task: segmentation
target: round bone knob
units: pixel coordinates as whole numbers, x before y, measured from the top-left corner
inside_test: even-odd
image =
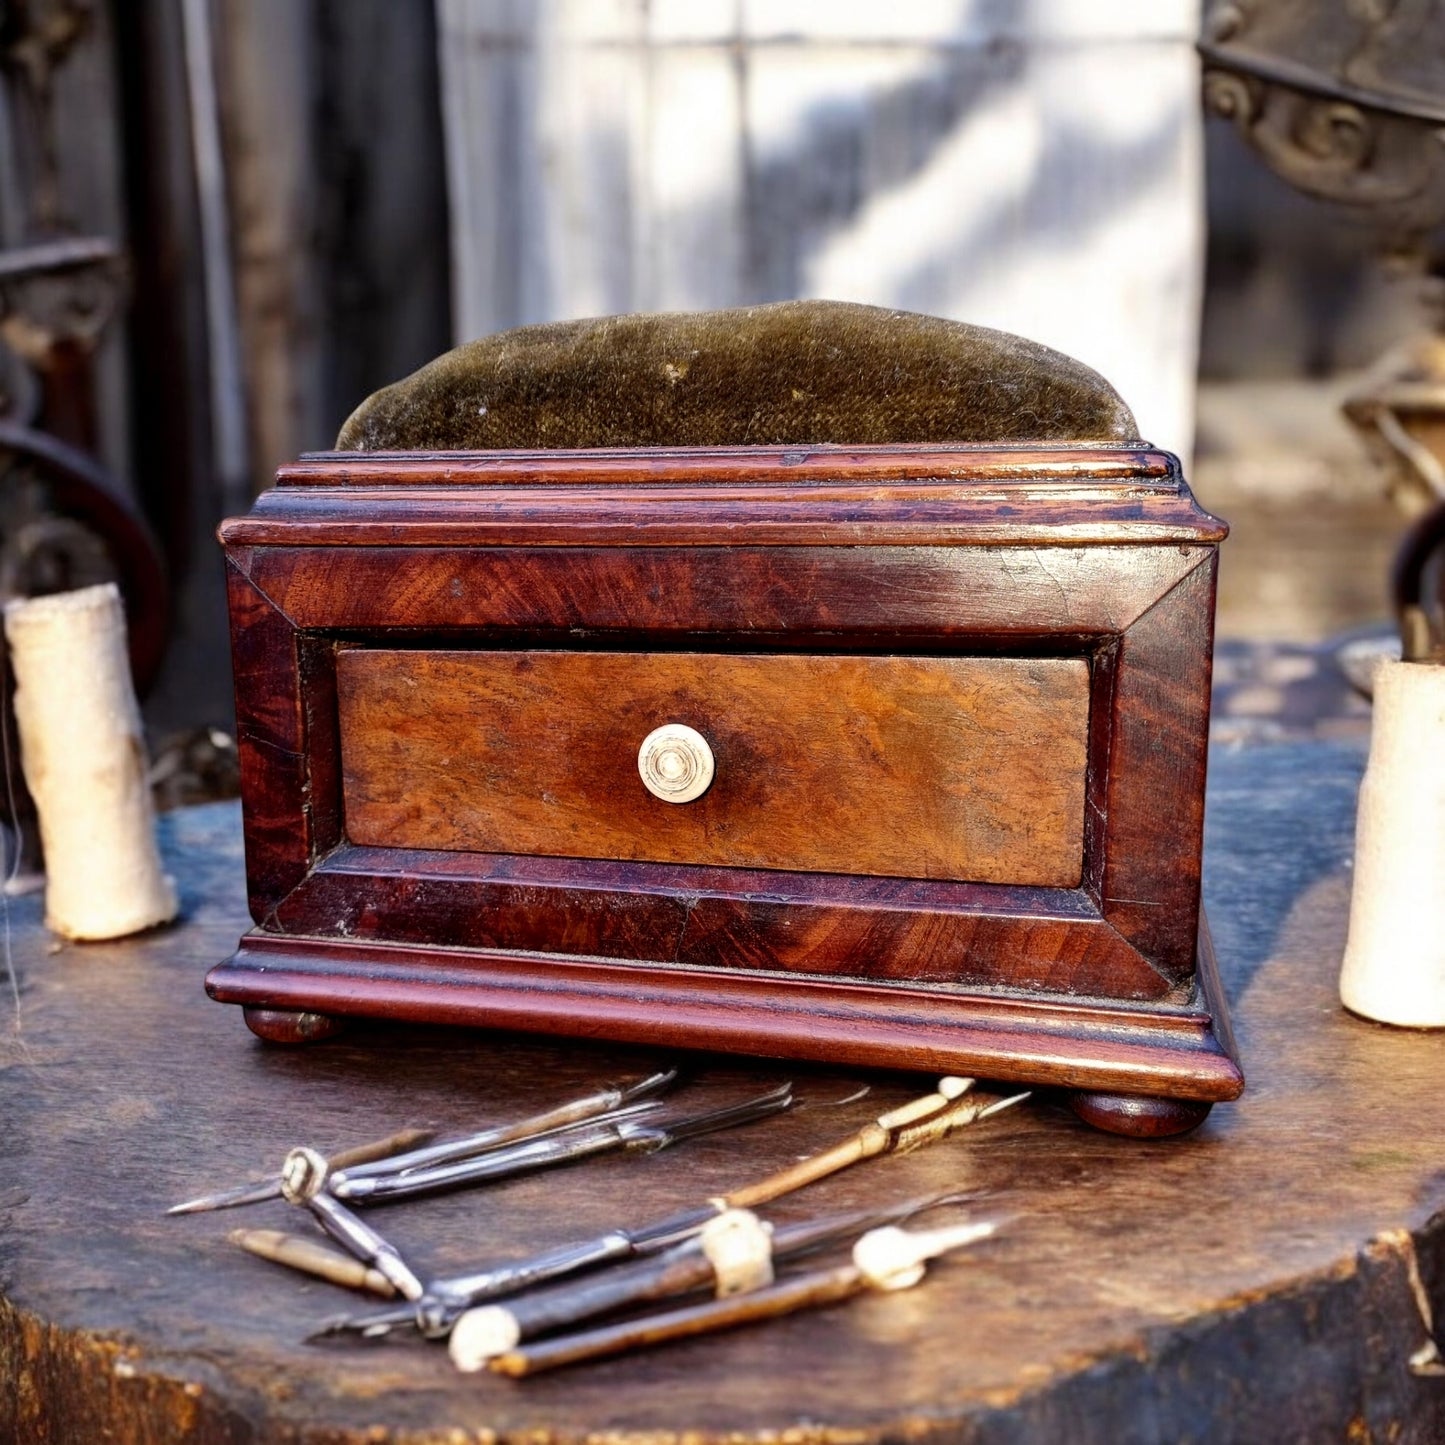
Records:
[[[642,742],[638,756],[638,770],[644,784],[653,795],[666,802],[678,804],[693,801],[706,791],[713,779],[715,768],[713,753],[706,739],[693,728],[680,724],[668,724],[654,730]]]
[[[328,1161],[313,1149],[298,1146],[290,1151],[284,1161],[281,1176],[281,1189],[283,1197],[288,1203],[299,1204],[315,1196],[325,1184],[329,1170]]]

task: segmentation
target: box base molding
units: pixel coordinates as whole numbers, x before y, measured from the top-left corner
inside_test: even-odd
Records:
[[[1211,1104],[1236,1097],[1244,1085],[1229,1032],[1206,928],[1201,930],[1198,960],[1199,992],[1191,1005],[1169,1007],[876,984],[845,979],[799,978],[531,953],[430,948],[253,932],[244,937],[236,954],[207,975],[207,992],[218,1001],[243,1005],[252,1031],[273,1042],[300,1043],[328,1037],[349,1017],[560,1034],[667,1048],[714,1050],[855,1066],[953,1073],[1080,1092],[1075,1112],[1098,1127],[1149,1138],[1182,1131],[1201,1121]]]

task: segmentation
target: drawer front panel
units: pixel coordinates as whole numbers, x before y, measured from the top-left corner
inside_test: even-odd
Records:
[[[1082,872],[1090,672],[1084,660],[350,649],[339,653],[337,676],[345,824],[351,842],[371,846],[614,859],[1075,888]],[[664,724],[683,724],[705,738],[715,773],[703,795],[679,804],[652,795],[638,772],[639,747]]]

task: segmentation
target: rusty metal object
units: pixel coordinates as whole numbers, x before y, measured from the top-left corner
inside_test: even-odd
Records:
[[[1277,173],[1299,189],[1328,200],[1363,208],[1397,241],[1419,242],[1445,211],[1445,0],[1374,0],[1348,5],[1321,4],[1318,0],[1228,0],[1210,10],[1200,50],[1205,62],[1205,105],[1231,122]]]
[[[1402,540],[1393,565],[1391,581],[1393,602],[1400,628],[1403,660],[1445,663],[1445,498],[1415,521]]]
[[[1445,262],[1430,233],[1445,217],[1445,0],[1362,0],[1342,5],[1310,0],[1225,0],[1211,8],[1202,42],[1205,105],[1232,123],[1276,173],[1305,193],[1363,211],[1390,250],[1410,252],[1433,273],[1437,309],[1445,292]],[[1439,528],[1437,509],[1445,502],[1445,331],[1438,308],[1432,330],[1389,353],[1343,408],[1381,463],[1391,495],[1411,514],[1427,513],[1424,523],[1405,538],[1395,568],[1396,603],[1407,657],[1437,648],[1442,580],[1438,567],[1423,581],[1420,542]]]
[[[1345,415],[1362,435],[1384,473],[1389,494],[1408,514],[1417,514],[1445,499],[1445,335],[1438,330],[1413,339],[1388,352],[1344,402]]]
[[[123,294],[127,268],[119,249],[108,240],[91,237],[65,237],[0,252],[0,294],[7,318],[0,327],[9,343],[35,366],[43,363],[43,349],[59,336],[92,343],[113,317]],[[12,330],[11,317],[23,316],[23,326]]]
[[[112,479],[91,457],[44,433],[0,420],[0,599],[31,597],[115,580],[126,602],[132,668],[138,693],[144,695],[159,669],[165,643],[169,614],[169,588],[158,551],[147,527],[118,496]]]
[[[94,389],[94,353],[104,331],[126,294],[128,271],[121,253],[108,241],[92,238],[64,238],[0,252],[0,342],[31,369],[40,381],[42,418],[48,431],[78,447],[93,451],[98,438]]]
[[[88,455],[47,434],[0,419],[0,601],[45,595],[110,581],[119,584],[126,606],[131,667],[137,691],[143,697],[158,673],[166,642],[169,618],[169,584],[156,546],[144,524],[119,498],[107,473]],[[7,867],[14,876],[35,877],[41,862],[33,806],[20,771],[11,700],[12,681],[4,644],[0,640],[0,707],[9,744],[0,763],[0,821],[10,824],[15,834]]]

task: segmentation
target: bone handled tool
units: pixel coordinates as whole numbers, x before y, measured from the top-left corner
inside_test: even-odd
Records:
[[[491,1161],[503,1161],[484,1176],[501,1177],[599,1152],[604,1148],[624,1148],[652,1152],[690,1138],[756,1121],[789,1108],[793,1101],[790,1084],[786,1083],[739,1103],[650,1125],[629,1121],[597,1127],[605,1132],[599,1144],[571,1130],[522,1145],[502,1148],[477,1161],[442,1167],[449,1171]],[[336,1177],[329,1174],[327,1159],[305,1147],[292,1150],[286,1160],[280,1185],[285,1201],[308,1208],[326,1233],[363,1264],[377,1270],[405,1300],[419,1301],[426,1290],[421,1280],[397,1250],[380,1233],[362,1221],[332,1189]],[[433,1177],[439,1170],[418,1170],[423,1186],[406,1193],[430,1192],[442,1186]],[[544,1158],[536,1154],[529,1151],[550,1146]],[[474,1169],[464,1182],[475,1182],[479,1176]],[[372,1183],[386,1183],[392,1176],[379,1176]],[[449,1177],[447,1184],[462,1182]]]
[[[907,1231],[893,1225],[868,1232],[855,1243],[849,1264],[781,1280],[756,1291],[671,1310],[600,1328],[517,1347],[490,1358],[477,1361],[459,1350],[453,1352],[454,1361],[464,1370],[485,1366],[495,1373],[518,1377],[698,1335],[712,1333],[804,1310],[832,1305],[868,1290],[894,1291],[912,1287],[923,1278],[928,1261],[986,1239],[998,1227],[995,1222],[978,1222],[925,1231]]]
[[[658,1117],[659,1104],[638,1104],[586,1124],[575,1125],[479,1155],[432,1167],[370,1173],[360,1177],[345,1171],[331,1176],[327,1191],[337,1200],[353,1203],[409,1198],[473,1184],[489,1182],[617,1150],[649,1154],[694,1137],[750,1123],[790,1108],[793,1102],[791,1083],[783,1083],[763,1094],[739,1103],[693,1115]]]
[[[488,1304],[464,1312],[453,1326],[450,1348],[461,1368],[474,1369],[522,1343],[595,1317],[703,1289],[710,1289],[720,1298],[753,1291],[773,1283],[775,1265],[846,1239],[855,1239],[868,1229],[910,1218],[939,1204],[961,1202],[961,1196],[945,1196],[911,1201],[891,1208],[857,1211],[774,1227],[747,1210],[731,1209],[714,1217],[692,1238],[654,1257],[643,1257],[588,1276],[520,1294],[506,1304]]]
[[[678,1069],[671,1068],[655,1073],[631,1085],[612,1086],[523,1119],[496,1126],[456,1139],[429,1144],[437,1131],[414,1129],[332,1155],[326,1161],[328,1179],[361,1179],[446,1165],[523,1141],[535,1139],[633,1109],[667,1091],[678,1080]],[[241,1186],[171,1206],[169,1214],[194,1213],[259,1202],[282,1195],[280,1177],[258,1183]]]
[[[973,1091],[974,1080],[948,1076],[930,1093],[884,1113],[836,1145],[753,1184],[709,1200],[702,1205],[640,1227],[615,1229],[596,1237],[555,1248],[527,1260],[431,1281],[420,1302],[334,1318],[324,1323],[316,1334],[356,1333],[373,1337],[413,1325],[432,1337],[446,1337],[458,1317],[469,1308],[587,1270],[657,1253],[695,1236],[712,1219],[730,1209],[749,1209],[775,1200],[862,1161],[889,1153],[906,1153],[944,1139],[957,1130],[1011,1108],[1029,1097],[1027,1092],[1004,1097]]]

